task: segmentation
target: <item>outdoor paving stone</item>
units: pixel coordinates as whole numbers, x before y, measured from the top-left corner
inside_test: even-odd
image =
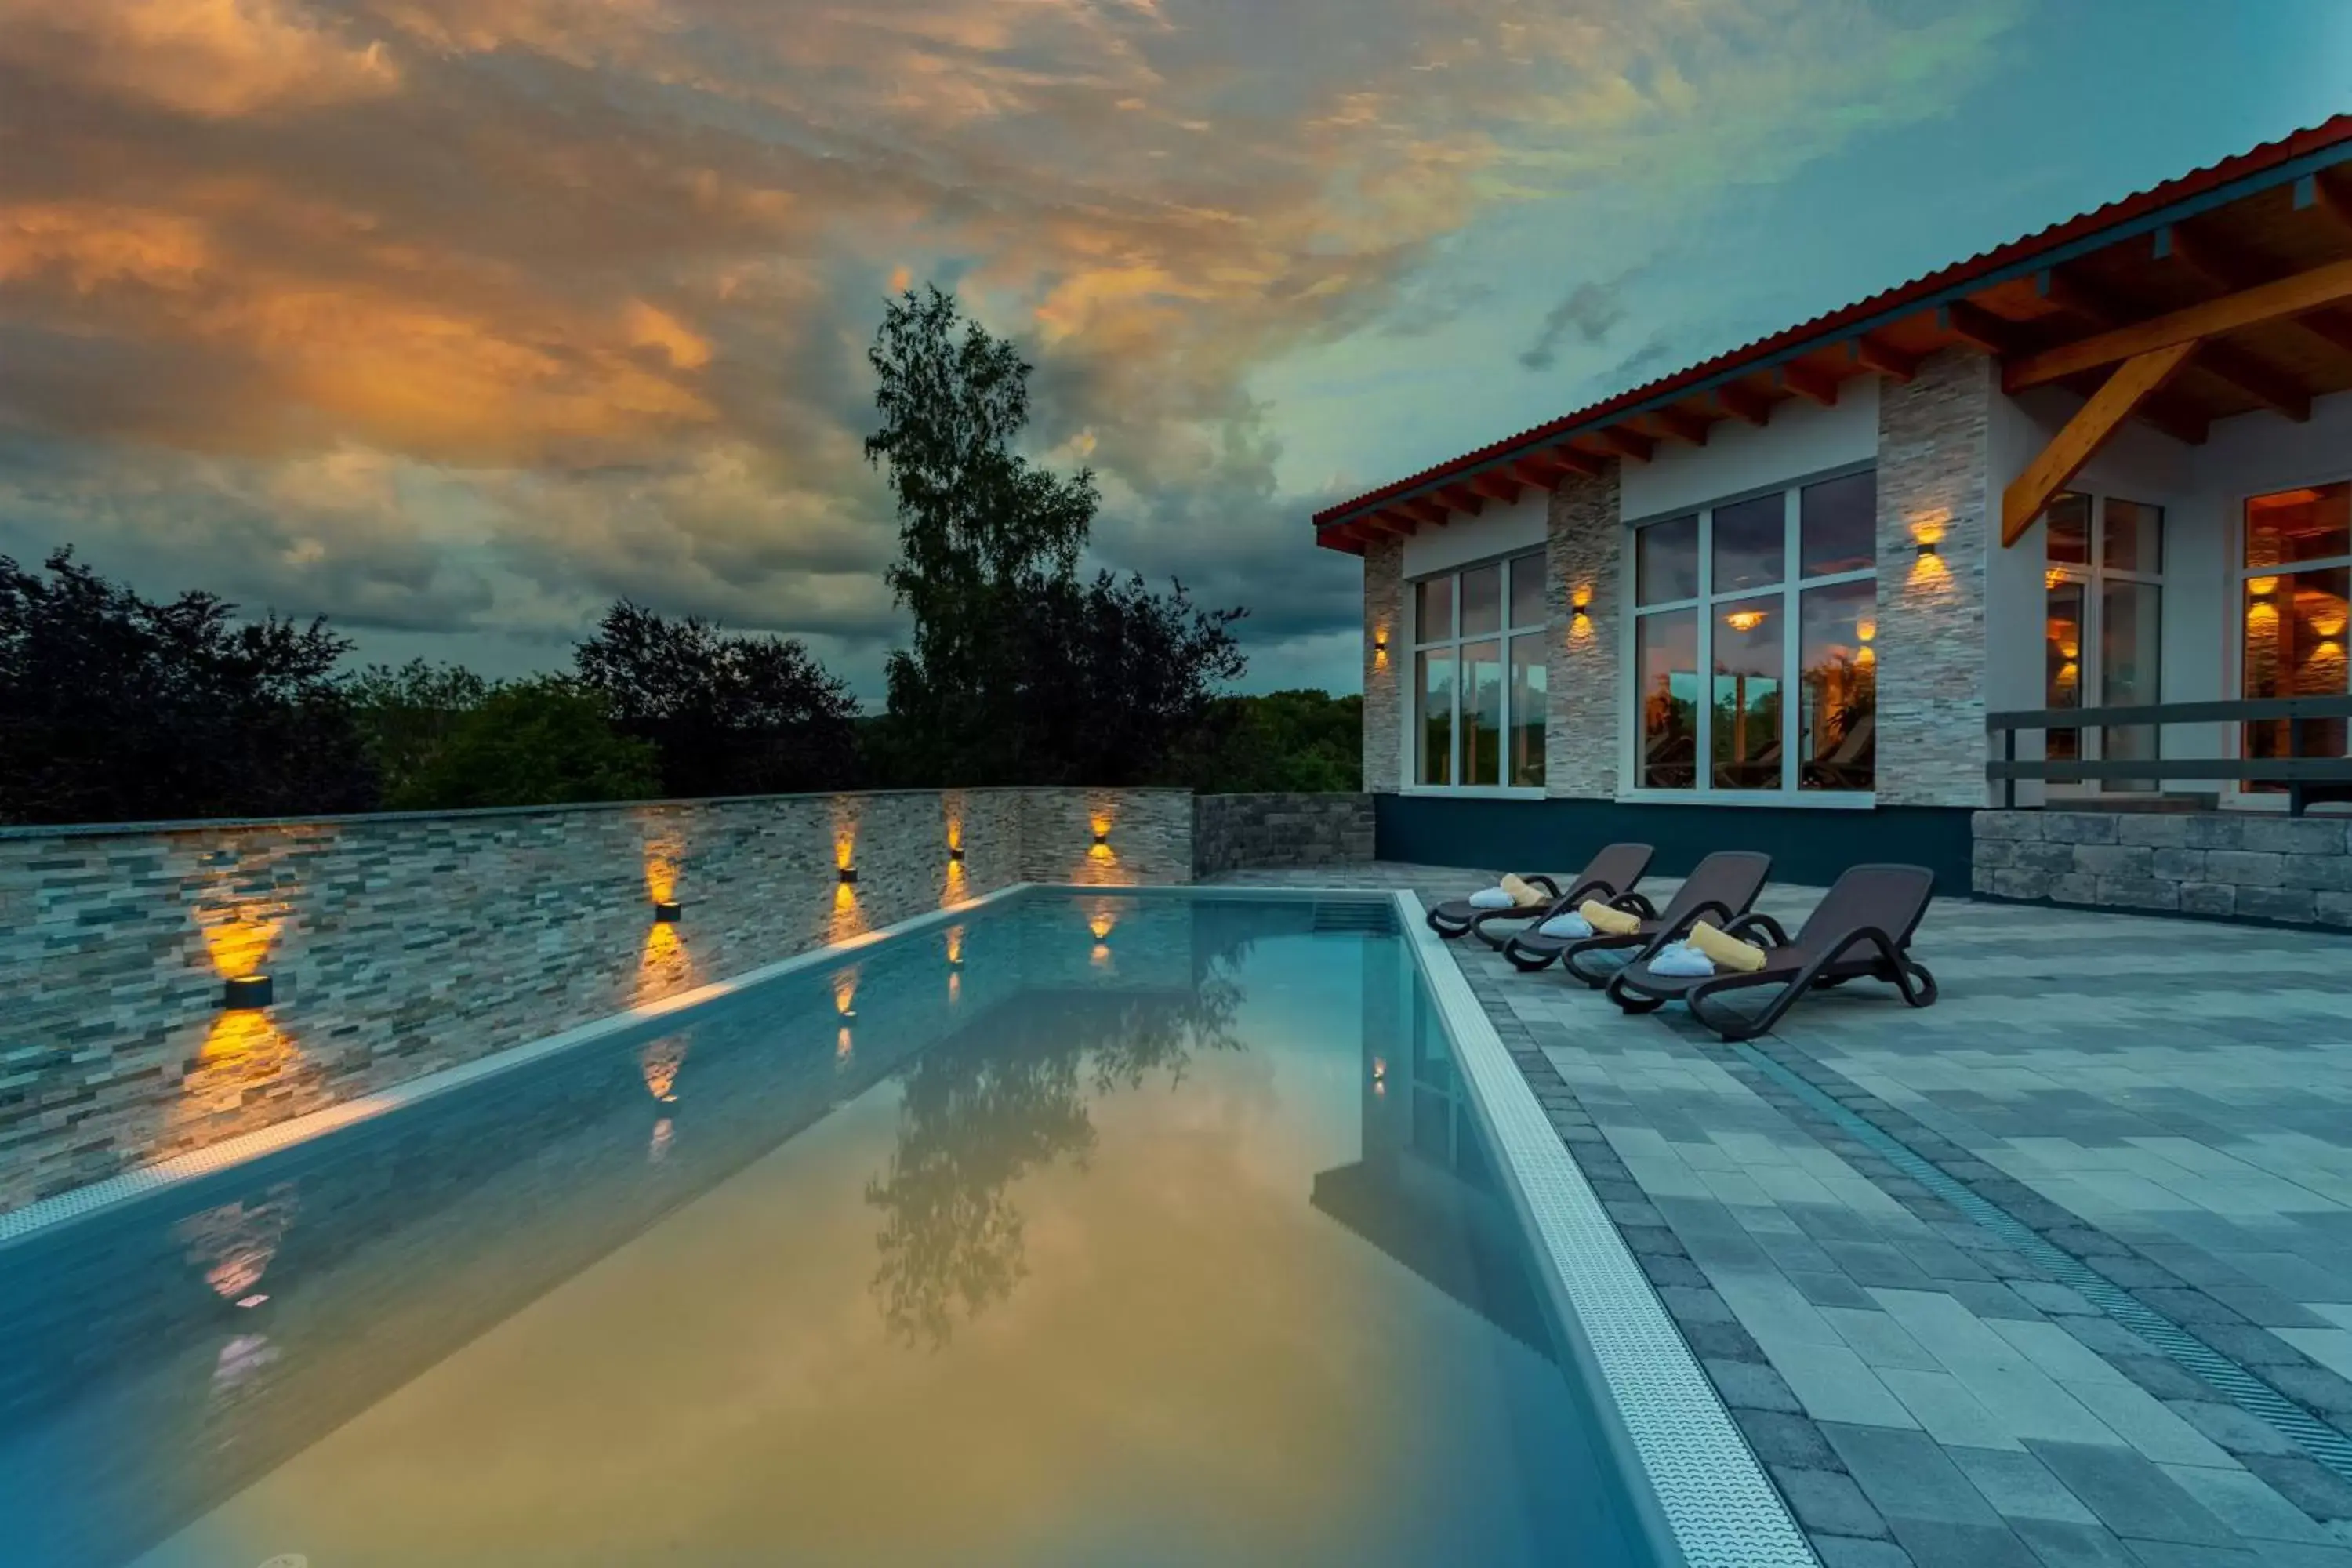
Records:
[[[2299,1451],[2285,1455],[2257,1454],[2245,1456],[2242,1461],[2246,1469],[2305,1513],[2320,1521],[2352,1521],[2352,1485]]]
[[[1730,1412],[1758,1458],[1767,1464],[1814,1469],[1842,1469],[1843,1465],[1822,1435],[1817,1424],[1804,1416],[1774,1410],[1735,1407]]]
[[[1822,1469],[1771,1466],[1767,1468],[1799,1522],[1811,1531],[1864,1538],[1885,1538],[1889,1533],[1885,1521],[1848,1475]]]
[[[1821,1245],[1843,1272],[1864,1288],[1883,1288],[1924,1290],[1934,1288],[1934,1279],[1915,1261],[1886,1242],[1824,1242]]]
[[[2011,1282],[2010,1288],[2015,1294],[2044,1314],[2054,1316],[2091,1317],[2098,1315],[2098,1310],[2071,1287],[2052,1281],[2034,1279],[2021,1279]]]
[[[2021,1446],[2005,1420],[1996,1415],[1948,1372],[1899,1368],[1877,1369],[1882,1382],[1936,1441],[1947,1445],[1966,1445],[1991,1448],[2017,1448]]]
[[[1947,1455],[1942,1446],[1927,1433],[1824,1422],[1822,1432],[1872,1504],[1890,1521],[1905,1519],[1966,1524],[1997,1524],[1998,1516],[1992,1506]]]
[[[2114,1532],[2127,1539],[2163,1541],[2209,1546],[2229,1546],[2236,1541],[2234,1534],[2152,1462],[2129,1449],[2069,1443],[2030,1441],[2027,1447]]]
[[[1891,1541],[1857,1539],[1832,1535],[1815,1535],[1812,1542],[1824,1568],[1917,1568],[1908,1552]]]
[[[2022,1541],[2004,1524],[1964,1524],[1906,1519],[1888,1521],[1897,1540],[1921,1568],[2042,1568],[2039,1561]]]
[[[1808,1301],[1817,1307],[1875,1310],[1875,1302],[1860,1286],[1844,1274],[1791,1270],[1786,1275],[1789,1280]],[[1785,1262],[1785,1249],[1775,1249],[1776,1255]]]
[[[2336,1534],[2283,1497],[2267,1483],[2243,1468],[2164,1466],[2167,1474],[2202,1506],[2242,1537],[2263,1541],[2341,1544]]]
[[[2261,1367],[2261,1374],[2276,1388],[2292,1398],[2333,1418],[2352,1417],[2352,1383],[2326,1369],[2306,1365],[2273,1364]]]
[[[2261,1568],[2262,1561],[2254,1552],[2242,1549],[2134,1540],[2125,1542],[2135,1559],[2146,1568]]]
[[[2135,1557],[2128,1547],[2102,1526],[2051,1521],[2021,1519],[2011,1521],[2012,1531],[2026,1543],[2042,1568],[2145,1568],[2141,1560]]]
[[[1780,1374],[1763,1363],[1707,1359],[1702,1363],[1727,1405],[1738,1409],[1751,1409],[1797,1415],[1803,1407]]]
[[[2031,1519],[2095,1526],[2096,1516],[2067,1490],[2038,1458],[2021,1448],[2005,1449],[1948,1446],[1947,1454],[1992,1507],[2007,1520]]]
[[[1885,1312],[1879,1310],[1874,1299],[1866,1310],[1823,1308],[1821,1315],[1865,1362],[1874,1368],[1897,1367],[1926,1371],[1941,1371],[1942,1363]]]
[[[2293,1455],[2302,1451],[2291,1438],[2267,1422],[2223,1400],[2218,1391],[2199,1383],[2200,1399],[2163,1399],[2165,1406],[2207,1438],[2233,1455]]]
[[[1639,1258],[1643,1269],[1654,1286],[1704,1287],[1707,1277],[1688,1258],[1677,1256],[1652,1255]]]
[[[1981,1319],[2042,1321],[2042,1314],[2002,1282],[1990,1279],[1980,1281],[1946,1279],[1938,1281],[1939,1288]]]
[[[1770,1361],[1799,1397],[1808,1414],[1819,1420],[1894,1427],[1916,1427],[1916,1420],[1851,1349],[1800,1343],[1769,1346]]]

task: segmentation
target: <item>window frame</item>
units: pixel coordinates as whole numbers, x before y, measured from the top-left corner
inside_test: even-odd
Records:
[[[2042,621],[2047,630],[2049,593],[2061,584],[2073,584],[2082,590],[2082,636],[2078,692],[2086,693],[2105,688],[2105,585],[2113,581],[2156,587],[2159,605],[2156,679],[2160,703],[2168,669],[2163,656],[2163,628],[2170,612],[2164,563],[2170,560],[2173,504],[2098,488],[2068,488],[2052,498],[2052,506],[2068,495],[2086,498],[2090,503],[2084,563],[2052,563],[2048,557],[2048,510],[2036,520],[2042,528],[2043,584]],[[2155,571],[2110,567],[2104,563],[2109,502],[2150,508],[2157,513],[2159,567]],[[2108,787],[2110,780],[2052,781],[2044,783],[2044,797],[2062,800],[2147,799],[2161,793],[2161,785],[2136,790]],[[2075,730],[2078,762],[2104,760],[2105,729],[2084,725]],[[2156,762],[2163,760],[2163,726],[2150,726]],[[2077,700],[2076,708],[2105,706],[2103,695],[2099,701]],[[2045,684],[2042,705],[2052,707]]]
[[[1512,734],[1510,644],[1516,637],[1539,637],[1549,668],[1551,628],[1549,586],[1549,546],[1523,544],[1402,579],[1401,620],[1405,623],[1400,684],[1405,688],[1402,730],[1401,794],[1445,797],[1540,799],[1547,795],[1544,785],[1469,784],[1460,783],[1466,756],[1464,725],[1465,665],[1461,651],[1469,644],[1497,643],[1501,673],[1500,771],[1507,774]],[[1448,653],[1454,663],[1450,734],[1452,783],[1433,784],[1419,780],[1420,748],[1423,730],[1421,657],[1434,650]],[[1500,569],[1498,624],[1493,632],[1465,636],[1461,616],[1462,577],[1490,566]],[[1531,626],[1512,622],[1511,564],[1533,559],[1545,587],[1542,621]],[[1440,580],[1449,583],[1449,636],[1424,640],[1419,616],[1420,586]],[[1550,694],[1547,681],[1543,719],[1545,738],[1549,738]]]
[[[2352,556],[2331,556],[2283,567],[2250,568],[2245,563],[2248,506],[2254,500],[2294,489],[2352,484],[2352,468],[2331,468],[2316,475],[2265,480],[2259,488],[2246,488],[2234,494],[2228,529],[2230,602],[2225,612],[2230,633],[2226,651],[2226,693],[2232,699],[2244,696],[2246,641],[2246,583],[2258,576],[2288,574],[2294,571],[2352,568]],[[2243,781],[2225,781],[2220,799],[2232,806],[2248,810],[2284,812],[2289,800],[2285,790],[2253,790]],[[2239,759],[2245,755],[2245,724],[2227,724],[2223,754]],[[2347,693],[2352,693],[2352,670],[2347,670]]]
[[[1876,805],[1875,775],[1872,791],[1802,790],[1802,763],[1798,753],[1802,702],[1791,699],[1801,682],[1802,596],[1807,590],[1881,579],[1876,536],[1872,564],[1865,569],[1802,576],[1802,493],[1810,487],[1880,469],[1875,456],[1719,496],[1708,501],[1628,521],[1622,525],[1622,605],[1618,669],[1619,787],[1614,798],[1626,803],[1783,807],[1820,810],[1870,809]],[[1727,605],[1778,596],[1782,625],[1780,727],[1781,785],[1770,790],[1724,790],[1712,786],[1713,700],[1698,703],[1695,784],[1689,788],[1649,787],[1638,783],[1642,747],[1642,695],[1635,663],[1639,621],[1650,616],[1696,610],[1695,660],[1701,673],[1703,692],[1713,696],[1714,619]],[[1717,511],[1776,495],[1783,499],[1782,577],[1772,585],[1715,591],[1714,524]],[[1647,527],[1693,517],[1698,519],[1696,595],[1646,605],[1639,603],[1639,533]]]

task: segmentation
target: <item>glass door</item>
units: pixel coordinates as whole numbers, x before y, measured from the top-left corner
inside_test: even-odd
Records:
[[[2070,492],[2056,499],[2045,516],[2045,705],[2052,709],[2107,708],[2153,705],[2161,700],[2162,508],[2139,502]],[[2158,728],[2134,725],[2051,730],[2047,734],[2048,761],[2154,761],[2159,754]],[[2155,778],[2099,781],[2053,776],[2051,793],[2147,793],[2158,787]]]

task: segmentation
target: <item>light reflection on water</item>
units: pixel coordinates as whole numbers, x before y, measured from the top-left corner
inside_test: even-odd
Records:
[[[1552,1352],[1550,1332],[1437,1035],[1394,938],[1312,933],[1301,905],[1039,897],[691,1016],[595,1054],[532,1068],[0,1260],[0,1516],[21,1521],[8,1563],[241,1567],[290,1551],[322,1565],[500,1563],[1628,1563],[1613,1489]],[[1103,922],[1116,927],[1117,964],[1096,962]]]

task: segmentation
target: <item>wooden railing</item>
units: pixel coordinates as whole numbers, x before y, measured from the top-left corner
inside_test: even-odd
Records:
[[[2352,719],[2352,695],[2003,711],[1987,714],[1986,731],[2000,738],[2000,759],[1987,763],[1987,778],[2001,786],[2003,805],[2013,808],[2018,781],[2121,781],[2158,785],[2166,781],[2227,781],[2284,784],[2291,815],[2303,815],[2308,785],[2343,785],[2352,794],[2352,756],[2303,756],[2301,721]],[[2286,756],[2164,757],[2160,735],[2167,725],[2224,723],[2237,725],[2286,721]],[[2151,730],[2158,736],[2158,755],[2150,758],[2018,761],[2016,738],[2021,731],[2091,731],[2137,728]]]

